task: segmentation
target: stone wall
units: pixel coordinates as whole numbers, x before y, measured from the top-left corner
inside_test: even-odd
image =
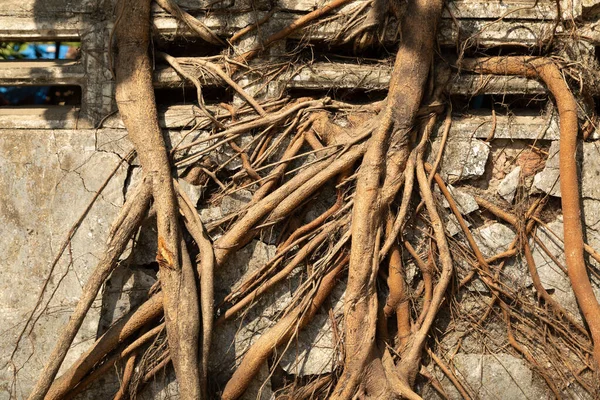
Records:
[[[0,4],[0,41],[79,40],[82,44],[82,59],[75,62],[0,62],[0,85],[71,84],[82,86],[82,104],[77,107],[0,108],[0,225],[3,233],[0,245],[2,279],[0,283],[0,313],[4,322],[0,343],[0,399],[25,399],[80,294],[83,285],[103,250],[109,227],[140,171],[122,160],[131,148],[114,105],[109,49],[114,4],[108,0],[3,0]],[[525,189],[559,196],[557,168],[558,122],[552,106],[527,111],[526,107],[518,113],[454,112],[441,174],[448,180],[465,216],[479,212],[473,194],[489,194],[511,208]],[[443,17],[439,39],[440,49],[455,49],[458,43],[475,44],[484,54],[488,48],[532,46],[555,28],[556,6],[555,1],[450,1]],[[542,380],[519,355],[475,333],[466,337],[459,353],[447,361],[481,399],[508,398],[551,398]],[[110,324],[139,303],[156,278],[152,239],[139,237],[139,250],[113,274],[86,320],[64,364],[72,363]],[[224,38],[273,12],[271,19],[234,49],[241,52],[299,16],[326,3],[322,0],[228,0],[217,3],[207,0],[178,0],[181,5]],[[256,94],[262,97],[312,91],[385,92],[392,67],[384,62],[355,63],[338,60],[319,61],[285,73]],[[297,282],[292,278],[240,319],[219,328],[211,371],[217,384],[222,384],[241,355],[290,300]],[[279,360],[279,367],[289,375],[306,376],[330,372],[337,356],[332,324],[342,315],[343,281],[330,302],[331,314],[324,309]],[[502,95],[547,98],[546,88],[536,81],[517,77],[498,77],[458,74],[450,79],[450,96]],[[577,33],[587,38],[565,57],[595,61],[596,46],[600,45],[599,6],[592,0],[561,0],[562,17],[576,23]],[[597,141],[584,142],[581,154],[587,165],[583,177],[583,203],[589,244],[599,249],[600,196],[596,183],[599,172]],[[216,291],[220,301],[231,287],[274,255],[275,247],[271,237],[260,237],[233,256],[227,275],[219,276]],[[569,310],[580,315],[566,276],[538,247],[533,248],[544,286]],[[182,132],[201,118],[195,105],[159,104],[161,124],[173,143],[185,137]],[[479,244],[490,256],[507,247],[516,234],[510,226],[477,219],[472,219]],[[155,6],[154,11],[154,34],[157,42],[183,38],[194,41],[194,34]],[[344,25],[340,18],[301,30],[287,40],[288,45],[301,40],[317,43],[333,37]],[[241,192],[223,199],[218,206],[197,204],[206,223],[227,215],[249,201],[249,194]],[[178,390],[169,371],[147,387],[141,397],[150,399],[170,398]],[[180,89],[188,85],[170,68],[158,66],[154,77],[157,89]],[[564,263],[559,243],[549,230],[562,233],[560,209],[542,233],[546,246]],[[461,307],[468,313],[479,314],[486,309],[471,294],[483,290],[476,280],[466,289]],[[247,399],[273,397],[267,364]],[[119,377],[109,376],[83,397],[111,398]],[[506,268],[514,283],[531,291],[526,267],[517,263]],[[460,326],[447,334],[440,334],[440,346],[452,355]],[[431,369],[452,398],[460,398],[452,385],[436,367]],[[262,57],[273,61],[284,54],[287,43],[279,43]],[[202,82],[207,89],[222,90],[222,83],[208,77]],[[198,201],[202,188],[183,183],[193,200]],[[533,144],[549,159],[536,167]],[[452,217],[448,215],[448,234],[461,236]],[[437,398],[430,385],[423,385],[424,398]],[[327,196],[322,197],[316,207],[327,208]],[[388,34],[383,41],[393,47],[395,38]],[[212,103],[207,106],[215,112],[225,112]],[[566,33],[562,24],[557,29],[558,35]],[[433,154],[440,142],[433,141]],[[575,388],[566,391],[578,395]]]

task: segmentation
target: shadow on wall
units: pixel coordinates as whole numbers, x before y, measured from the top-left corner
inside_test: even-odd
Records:
[[[87,121],[94,124],[111,111],[105,108],[112,84],[109,69],[107,64],[108,34],[117,0],[22,0],[32,4],[34,22],[41,40],[49,40],[50,52],[58,64],[68,64],[78,60],[82,65],[82,69],[74,68],[80,76],[72,79],[67,78],[68,83],[43,89],[48,91],[43,106],[66,106],[70,109],[80,108],[82,112],[77,114],[79,122]],[[56,120],[57,114],[49,107],[43,117],[49,122],[49,126],[54,126],[51,121]],[[32,73],[44,74],[43,68],[33,68]],[[80,126],[76,121],[73,126]],[[69,71],[65,76],[69,77]],[[63,126],[59,123],[57,127]]]

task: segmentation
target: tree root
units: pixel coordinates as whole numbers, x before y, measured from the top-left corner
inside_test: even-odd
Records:
[[[223,399],[238,399],[276,348],[287,343],[312,319],[333,288],[346,263],[350,266],[344,307],[343,368],[302,387],[297,383],[285,390],[301,399],[317,392],[332,399],[369,398],[421,398],[412,390],[419,372],[444,396],[448,396],[436,378],[420,363],[425,349],[466,399],[476,397],[426,345],[437,314],[445,300],[453,273],[453,259],[460,258],[473,268],[460,271],[463,286],[477,273],[493,294],[481,316],[469,318],[474,327],[481,327],[493,312],[503,311],[509,344],[532,364],[558,398],[561,392],[535,343],[543,343],[556,352],[566,348],[592,370],[586,357],[593,351],[585,336],[587,331],[548,294],[540,282],[527,240],[545,203],[540,198],[518,217],[478,198],[478,203],[515,226],[519,234],[506,251],[485,259],[444,183],[436,172],[442,157],[443,143],[432,167],[424,162],[426,146],[442,108],[443,73],[434,72],[435,31],[443,8],[441,0],[415,0],[409,3],[401,27],[402,41],[396,59],[387,100],[366,108],[367,113],[347,120],[356,125],[349,134],[331,121],[328,111],[352,112],[358,109],[329,99],[261,104],[244,91],[221,67],[207,60],[187,59],[161,55],[182,75],[196,85],[200,107],[204,109],[199,74],[209,73],[219,77],[248,102],[240,111],[223,104],[230,114],[219,112],[200,117],[190,132],[216,126],[214,133],[168,152],[158,123],[148,53],[150,0],[123,0],[123,6],[116,32],[119,49],[116,67],[118,107],[143,168],[144,178],[136,195],[130,198],[111,229],[107,253],[94,273],[31,398],[71,398],[117,365],[124,367],[123,381],[116,398],[126,398],[172,361],[183,399],[207,399],[208,364],[214,327],[246,309],[305,262],[309,278],[300,286],[283,316],[252,345],[224,389]],[[574,101],[555,64],[547,59],[515,57],[463,60],[463,67],[480,72],[514,74],[544,79],[558,102],[561,129],[561,175],[568,274],[596,345],[592,354],[599,360],[600,321],[594,319],[600,307],[590,299],[583,250],[600,260],[600,256],[581,240],[581,230],[574,159],[577,127]],[[159,279],[145,304],[114,325],[58,379],[53,380],[90,305],[148,211],[151,198],[157,219]],[[276,224],[282,227],[276,255],[225,296],[222,316],[214,322],[214,268],[226,268],[227,257]],[[254,191],[252,200],[242,209],[203,226],[195,206],[173,178],[172,166],[194,168],[220,185],[210,185],[208,202],[214,204],[245,187]],[[550,309],[543,309],[527,295],[525,300],[511,287],[499,279],[506,259],[517,254],[523,248],[535,288]],[[325,7],[308,14],[233,61],[233,72],[268,46],[351,0],[334,0]],[[466,241],[447,239],[430,184],[435,180],[465,234]],[[335,204],[308,224],[300,223],[322,187],[335,181],[337,190]],[[403,236],[417,180],[421,199],[414,212],[420,219],[415,230],[425,238],[416,250]],[[171,0],[156,1],[213,43],[223,43]],[[402,252],[404,246],[422,272],[414,294],[406,281]],[[202,160],[212,151],[228,144],[238,153],[218,165]],[[225,166],[239,156],[243,161],[240,172],[226,176]],[[289,171],[290,162],[314,153],[316,160]],[[390,289],[385,304],[379,304],[377,278]],[[249,132],[255,137],[241,148],[232,141]],[[527,315],[534,315],[547,329],[540,334]],[[448,108],[442,142],[446,141],[452,119]],[[373,38],[359,29],[359,42],[366,43]],[[207,232],[223,234],[213,245]],[[192,262],[188,248],[200,251]],[[387,326],[395,313],[397,327]],[[314,149],[299,155],[304,144]],[[375,1],[379,11],[387,1]],[[502,261],[492,269],[490,262]],[[209,142],[199,151],[194,147]],[[525,306],[518,312],[513,305]]]
[[[57,379],[53,383],[45,398],[48,399],[59,399],[63,397],[78,384],[80,380],[88,374],[103,358],[147,324],[162,315],[163,297],[160,293],[151,298],[141,306],[135,312],[124,318],[114,325],[85,353],[62,375]],[[131,354],[133,347],[127,352],[123,352],[120,357],[125,357]],[[113,365],[116,359],[108,364]]]
[[[222,394],[222,400],[233,400],[239,398],[244,392],[262,365],[276,348],[283,343],[288,341],[295,333],[309,323],[335,286],[337,277],[347,262],[347,258],[346,257],[324,276],[315,292],[314,297],[308,299],[294,309],[281,319],[267,332],[260,336],[247,352],[242,361],[227,384]]]
[[[191,29],[195,32],[204,40],[212,44],[225,46],[226,44],[213,32],[200,21],[181,9],[175,1],[171,0],[155,0],[158,5],[176,18],[182,21]]]
[[[580,193],[576,157],[578,127],[577,114],[577,104],[557,65],[551,59],[527,57],[515,57],[505,58],[498,58],[463,60],[462,67],[478,72],[505,75],[519,75],[543,80],[555,98],[559,112],[560,126],[560,141],[559,164],[562,210],[563,210],[565,255],[568,273],[575,296],[591,332],[594,344],[594,356],[596,363],[600,365],[600,305],[594,294],[587,272],[583,254],[584,248],[580,204]]]
[[[375,285],[379,261],[379,239],[381,235],[382,213],[388,206],[381,196],[380,182],[392,178],[384,173],[386,155],[404,151],[404,162],[397,162],[402,167],[409,155],[405,149],[408,143],[407,136],[411,129],[423,96],[423,88],[428,75],[433,55],[434,43],[431,32],[435,32],[441,13],[441,2],[424,0],[414,2],[406,14],[411,16],[401,23],[403,41],[398,52],[391,81],[387,102],[377,129],[368,143],[368,148],[362,162],[358,177],[353,211],[350,265],[345,304],[346,337],[344,370],[336,386],[333,399],[351,399],[360,385],[368,389],[371,380],[372,391],[380,391],[382,386],[372,384],[378,380],[372,376],[361,384],[362,378],[369,375],[369,368],[384,367],[381,361],[370,364],[377,351],[375,347],[375,336],[378,306]],[[413,372],[416,376],[419,355],[425,338],[433,320],[434,312],[430,312],[426,325],[411,338],[416,343],[410,346],[409,362],[405,363],[403,358],[400,368],[400,382],[395,379],[389,381],[396,390],[407,394],[405,388],[414,381]],[[452,268],[447,246],[442,248],[446,253],[444,277],[437,293],[439,302],[449,280]],[[436,238],[446,241],[440,220]],[[437,213],[432,205],[428,204],[431,213]]]
[[[214,252],[212,244],[196,210],[191,201],[174,179],[175,186],[178,196],[180,209],[185,219],[185,223],[187,230],[199,247],[198,274],[200,281],[200,300],[202,316],[202,358],[201,385],[204,398],[207,398],[207,379],[210,350],[212,341],[214,310],[214,273],[215,263]]]
[[[420,190],[433,227],[434,235],[439,251],[439,256],[442,266],[442,270],[438,281],[434,289],[429,309],[420,327],[411,339],[410,347],[405,350],[402,355],[403,356],[399,366],[399,372],[404,381],[408,382],[412,385],[418,371],[417,367],[426,338],[441,304],[452,275],[453,267],[451,255],[446,238],[443,224],[437,210],[424,168],[423,161],[417,158],[417,170],[416,174]]]
[[[306,244],[286,266],[276,274],[261,285],[256,289],[247,294],[234,305],[226,311],[217,321],[217,325],[221,324],[227,319],[231,317],[251,303],[255,301],[258,297],[272,288],[284,279],[319,246],[337,230],[343,225],[348,222],[344,219],[333,223],[326,227],[318,234]]]
[[[119,390],[115,395],[113,400],[125,400],[128,396],[127,391],[130,383],[135,371],[136,355],[137,354],[133,354],[127,359],[124,370]]]
[[[156,210],[158,234],[158,253],[156,258],[160,269],[160,281],[164,297],[164,307],[168,341],[182,398],[196,399],[201,398],[198,346],[199,317],[198,294],[194,273],[185,244],[182,240],[178,218],[178,210],[171,175],[171,168],[165,143],[158,121],[152,78],[152,68],[148,54],[150,27],[150,0],[121,0],[125,2],[124,17],[128,23],[119,25],[116,29],[118,53],[116,59],[116,101],[129,137],[135,146],[140,162],[145,173],[151,180],[154,205]]]
[[[463,399],[468,400],[475,398],[476,397],[468,392],[466,387],[461,383],[453,372],[440,357],[439,357],[431,350],[427,347],[427,353],[435,363],[444,373],[447,376],[463,398]]]
[[[400,248],[395,242],[392,246],[389,258],[388,275],[387,283],[390,291],[389,295],[383,310],[386,318],[390,318],[394,314],[396,314],[397,322],[397,337],[399,341],[398,345],[402,349],[406,344],[411,333],[409,305],[405,280],[405,273]],[[389,215],[386,229],[386,233],[389,237],[393,224],[391,217]]]
[[[179,63],[175,58],[165,53],[157,52],[156,55],[160,58],[167,62],[176,72],[184,78],[188,80],[196,87],[198,106],[205,116],[211,120],[217,127],[222,128],[223,126],[220,121],[219,122],[205,106],[204,98],[202,92],[202,84],[198,78],[192,74],[188,73]]]
[[[333,0],[324,6],[301,17],[280,31],[277,32],[268,37],[264,42],[259,44],[255,48],[244,53],[234,60],[238,63],[247,63],[261,52],[268,48],[274,43],[285,38],[294,32],[306,26],[315,20],[325,15],[346,4],[350,3],[355,0]]]

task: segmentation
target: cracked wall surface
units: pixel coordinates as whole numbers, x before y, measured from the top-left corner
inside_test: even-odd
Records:
[[[97,199],[65,250],[65,254],[50,275],[52,262],[65,240],[67,235],[111,172],[121,164],[123,153],[102,147],[101,141],[111,142],[124,140],[122,132],[107,132],[97,136],[95,131],[39,130],[2,130],[0,137],[0,221],[3,237],[0,243],[2,279],[0,283],[0,314],[4,322],[0,344],[0,398],[23,398],[28,392],[54,343],[53,339],[68,320],[71,312],[80,296],[82,287],[102,254],[110,224],[123,203],[123,188],[127,174],[127,165],[121,165],[116,171],[115,175]],[[76,359],[96,338],[100,315],[101,301],[96,301],[67,358],[67,365]],[[32,332],[26,330],[13,356],[13,351],[26,321],[31,317],[38,322]],[[38,302],[38,295],[45,284],[47,290],[34,314],[30,314]]]
[[[81,106],[73,109],[0,109],[0,255],[0,314],[5,322],[0,339],[0,400],[25,398],[81,292],[81,288],[103,250],[109,228],[130,187],[141,177],[136,163],[118,165],[131,148],[112,99],[113,85],[108,67],[107,43],[112,25],[112,1],[63,1],[7,0],[0,3],[0,40],[80,38],[84,49],[83,61],[70,65],[0,65],[0,84],[69,81],[85,88]],[[516,235],[514,229],[485,215],[474,200],[474,195],[486,195],[510,210],[528,193],[547,193],[555,203],[539,236],[558,260],[564,264],[561,245],[552,232],[562,235],[562,215],[556,204],[558,192],[558,118],[551,105],[534,111],[491,114],[485,110],[455,111],[440,174],[453,185],[451,190],[486,256],[505,250]],[[555,25],[555,2],[513,2],[451,1],[441,24],[440,46],[452,47],[459,41],[484,49],[495,46],[536,45]],[[514,399],[551,398],[542,378],[521,357],[477,332],[464,336],[469,327],[461,325],[439,335],[440,346],[451,355],[460,337],[465,336],[460,352],[452,359],[453,367],[481,399],[509,398]],[[89,314],[64,364],[66,368],[114,321],[139,304],[157,278],[152,266],[156,247],[151,235],[139,236],[130,265],[121,265],[108,281]],[[179,0],[180,4],[222,36],[227,36],[276,10],[272,21],[235,48],[239,52],[249,49],[261,38],[326,2],[322,0],[230,0],[211,6],[212,0]],[[266,98],[295,90],[308,91],[320,89],[386,91],[392,67],[386,62],[356,64],[332,59],[289,70],[258,95]],[[273,325],[273,320],[290,301],[299,279],[292,277],[239,319],[218,328],[212,364],[216,384],[223,385],[239,359],[258,335]],[[340,282],[327,308],[320,311],[314,323],[288,349],[279,349],[282,357],[276,366],[292,376],[314,376],[332,371],[338,355],[332,326],[341,320],[344,282]],[[450,78],[449,96],[512,95],[548,97],[545,86],[532,79],[461,74]],[[583,174],[583,210],[589,244],[600,249],[600,209],[598,141],[584,142],[580,155],[587,164]],[[233,257],[228,275],[218,277],[217,295],[222,299],[241,279],[274,257],[275,245],[272,234],[259,237]],[[561,1],[563,15],[575,21],[576,33],[587,39],[576,55],[565,55],[572,60],[595,59],[596,46],[600,45],[600,8],[595,1]],[[203,117],[193,104],[159,105],[160,121],[171,144],[209,135],[206,130],[187,137],[184,128],[201,122]],[[542,282],[556,300],[580,317],[566,274],[533,242],[532,248]],[[213,205],[198,203],[199,213],[207,226],[246,205],[252,193],[242,191]],[[192,33],[156,6],[153,11],[156,38],[194,37]],[[169,369],[146,387],[140,398],[151,400],[177,397],[177,385]],[[310,37],[316,42],[338,34],[345,20],[335,18],[295,33],[289,43]],[[72,227],[115,167],[116,173],[95,202],[58,263],[51,272],[52,263]],[[482,314],[486,309],[477,296],[487,289],[477,278],[464,289],[461,305],[465,313]],[[506,265],[504,275],[524,292],[534,295],[525,264],[515,261]],[[160,89],[190,87],[169,67],[157,66],[154,85]],[[266,363],[245,399],[273,397],[269,367]],[[80,398],[111,398],[118,387],[118,377],[110,374]],[[464,239],[455,219],[446,209],[447,234],[460,240]],[[461,397],[439,369],[431,368],[453,400]],[[195,203],[201,198],[202,186],[180,182]],[[203,77],[204,87],[222,89],[222,83],[210,77]],[[424,398],[439,398],[430,385],[422,384]],[[326,192],[315,205],[322,211],[331,205]],[[436,154],[443,125],[439,124],[430,157]],[[286,44],[277,46],[264,57],[279,58]],[[36,326],[18,339],[30,315]],[[587,398],[574,384],[564,394]],[[228,113],[216,104],[207,104],[215,116]],[[214,155],[221,161],[229,159],[234,153],[229,150]],[[418,274],[414,265],[408,266],[408,280]],[[227,167],[235,173],[241,163],[237,159]],[[42,287],[47,284],[47,289],[34,313]],[[384,36],[384,45],[394,44],[395,38]],[[595,125],[589,138],[599,137]],[[558,26],[558,34],[565,34],[564,26]],[[91,129],[101,121],[103,129]]]

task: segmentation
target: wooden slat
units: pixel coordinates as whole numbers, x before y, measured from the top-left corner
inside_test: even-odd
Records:
[[[205,12],[216,13],[223,12],[231,14],[236,13],[246,13],[254,11],[261,11],[270,10],[273,6],[273,2],[270,0],[222,0],[218,1],[210,0],[177,0],[177,2],[181,8],[190,12]],[[153,5],[152,11],[155,15],[158,13],[162,13],[164,11],[157,5]],[[279,4],[277,6],[281,8]]]
[[[79,39],[84,25],[82,16],[71,17],[60,20],[36,20],[30,16],[0,16],[0,41],[30,41],[53,40],[68,40]]]
[[[450,4],[449,8],[460,24],[458,29],[452,19],[446,18],[440,24],[440,43],[444,45],[455,43],[459,37],[463,39],[470,37],[480,45],[485,46],[514,44],[519,45],[533,45],[550,32],[553,27],[556,14],[554,3],[541,2],[534,8],[525,7],[526,1],[514,2],[504,2],[494,1],[488,2],[458,1]],[[84,29],[84,20],[94,20],[93,13],[72,12],[33,14],[29,3],[18,9],[5,7],[0,1],[0,40],[70,39],[79,37]],[[220,35],[226,37],[264,17],[268,11],[257,8],[253,11],[244,3],[240,7],[228,8],[226,12],[215,9],[208,13],[202,12],[196,15],[203,23]],[[300,39],[310,32],[313,40],[325,40],[333,38],[344,26],[345,21],[338,19],[306,28],[293,34],[291,38]],[[156,8],[154,22],[158,33],[165,36],[184,35],[194,36],[193,32],[170,16]],[[271,19],[271,29],[289,24],[303,13],[277,12]],[[197,8],[203,8],[205,2],[197,2],[190,0],[189,3],[199,4]],[[388,26],[389,37],[398,27]],[[79,11],[87,9],[82,6]],[[95,8],[88,6],[91,11]]]
[[[266,16],[269,12],[263,11],[248,13],[213,13],[196,15],[197,18],[210,29],[220,36],[225,37],[229,37],[237,31],[250,25],[256,21],[260,20]],[[196,33],[191,30],[185,25],[166,13],[160,13],[153,18],[153,24],[157,33],[164,36],[171,37],[176,35],[183,36],[195,37]]]
[[[174,105],[176,106],[163,107],[159,107],[158,111],[160,127],[165,128],[179,128],[187,126],[193,126],[197,118],[203,118],[201,112],[197,106],[191,105]],[[125,127],[119,115],[115,114],[103,122],[102,128],[124,129]],[[213,106],[207,104],[207,109],[213,113],[214,116],[219,111]]]
[[[558,119],[556,115],[518,115],[516,116],[496,116],[496,126],[493,135],[493,139],[524,140],[555,140],[559,139],[559,134]],[[492,131],[493,123],[493,115],[480,113],[475,115],[454,115],[452,118],[452,124],[449,134],[453,137],[459,137],[485,139],[489,137]],[[443,120],[439,125],[440,134],[443,127]]]
[[[554,20],[557,15],[557,7],[555,2],[551,1],[529,1],[525,0],[507,1],[501,1],[461,0],[448,2],[448,8],[444,10],[443,18],[472,19],[497,19],[502,18],[506,20],[520,19],[541,20]]]
[[[543,94],[547,93],[547,89],[540,83],[537,80],[516,76],[481,75],[469,74],[462,74],[449,81],[448,91],[452,94],[467,95],[490,94]]]
[[[556,18],[557,12],[556,2],[549,0],[514,0],[510,1],[492,0],[487,1],[481,0],[456,0],[447,2],[449,10],[444,11],[443,18],[460,18],[488,19],[493,20],[503,18],[508,20],[521,19],[534,19],[552,20]],[[206,0],[177,0],[178,4],[190,12],[206,12],[217,13],[225,10],[229,13],[247,12],[249,10],[267,11],[272,9],[273,4],[267,0],[256,0],[253,5],[251,0],[228,0],[217,2]],[[331,2],[331,0],[278,0],[275,5],[278,10],[300,14],[309,12],[322,7]],[[369,0],[356,0],[334,11],[340,13],[355,9]],[[562,9],[566,10],[576,8],[569,1],[561,0]],[[159,7],[155,7],[153,11],[159,14],[163,12]]]
[[[457,0],[448,2],[448,7],[452,14],[456,18],[496,19],[501,18],[508,19],[555,19],[557,14],[556,2],[549,0],[515,0],[509,1],[491,0],[487,1],[477,0]],[[278,0],[275,4],[269,0],[225,0],[216,2],[212,0],[176,0],[182,8],[191,12],[228,13],[228,14],[247,13],[254,11],[268,11],[275,7],[279,10],[287,12],[306,13],[328,4],[332,0]],[[0,16],[26,16],[41,19],[53,18],[59,20],[70,15],[81,14],[92,14],[97,12],[103,7],[111,7],[107,2],[88,0],[69,1],[61,0],[1,0],[0,5]],[[357,0],[339,9],[343,12],[361,5],[369,0]],[[577,3],[562,0],[563,10],[577,8]],[[164,12],[159,6],[153,5],[153,14],[160,14]],[[450,13],[444,11],[444,18],[451,18]]]
[[[531,44],[533,35],[538,38],[543,29],[534,25],[547,26],[542,22],[553,23],[557,13],[556,2],[547,0],[521,0],[505,1],[459,0],[450,2],[443,15],[446,21],[442,22],[442,38],[446,41],[452,41],[451,28],[452,16],[461,22],[461,32],[471,35],[477,29],[487,26],[480,36],[483,44],[493,40],[500,43],[525,39],[527,44]],[[31,37],[60,38],[77,36],[82,28],[82,19],[96,20],[109,5],[105,2],[91,0],[79,1],[49,0],[1,0],[0,5],[0,39],[5,40],[10,37]],[[273,7],[269,0],[226,0],[219,2],[208,0],[177,0],[180,5],[194,14],[212,29],[225,36],[261,18]],[[329,2],[329,0],[279,0],[276,5],[278,11],[271,19],[277,25],[285,25],[301,15]],[[153,11],[160,33],[171,35],[181,30],[176,21],[159,7],[154,5]],[[562,12],[576,18],[581,15],[581,0],[561,0]],[[338,31],[345,22],[340,20],[319,26],[316,34],[322,38],[331,37],[331,31]],[[529,24],[533,31],[531,35],[527,35],[518,25]],[[345,8],[353,8],[367,0],[358,0]],[[394,31],[395,27],[390,27],[389,31]]]

